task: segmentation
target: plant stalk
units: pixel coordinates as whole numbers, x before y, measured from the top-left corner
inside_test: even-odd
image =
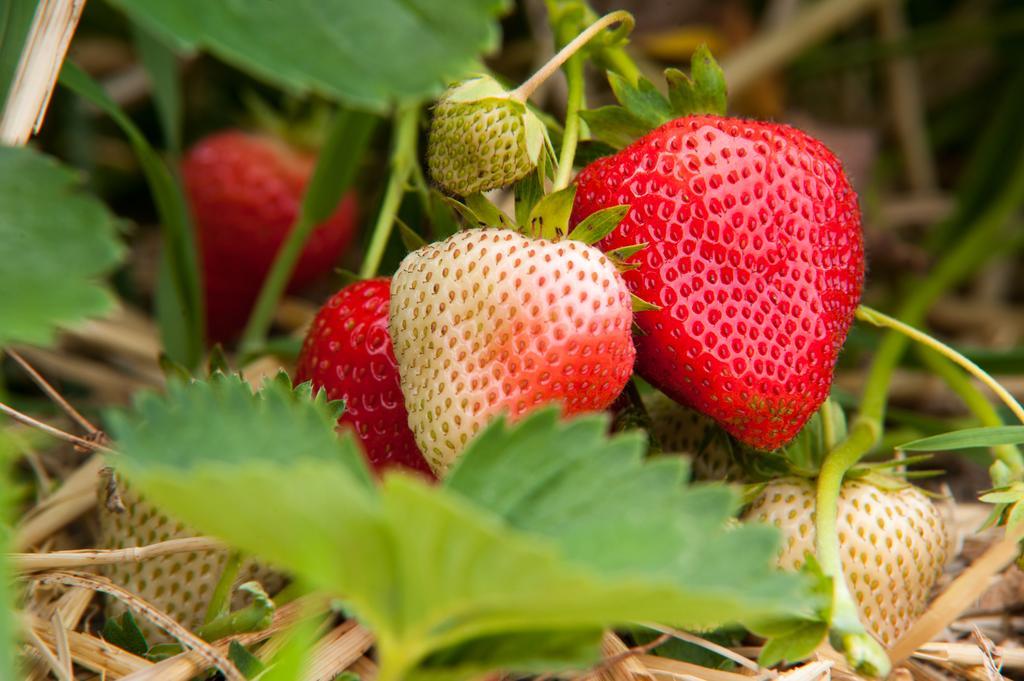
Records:
[[[241,339],[239,347],[243,353],[254,352],[264,343],[275,310],[307,241],[317,226],[333,212],[349,185],[354,174],[356,159],[339,171],[340,177],[334,177],[338,160],[336,156],[343,154],[349,159],[361,158],[376,124],[376,118],[360,112],[345,110],[336,115],[307,189],[298,217],[277,254],[262,287]]]
[[[419,106],[414,105],[400,108],[397,114],[393,135],[393,146],[391,160],[391,173],[373,230],[371,240],[359,272],[362,278],[373,278],[377,273],[411,174],[417,162],[416,156],[417,136],[419,117]]]
[[[510,93],[511,99],[525,103],[536,89],[587,43],[607,27],[613,24],[620,23],[611,41],[620,40],[631,32],[635,23],[633,16],[628,11],[620,10],[608,14],[600,18],[569,42],[533,75],[526,81]]]
[[[569,183],[579,138],[581,121],[579,112],[584,105],[584,63],[581,55],[575,53],[565,64],[565,71],[568,89],[565,124],[557,169],[553,184],[553,191],[558,191],[567,187]],[[563,21],[563,29],[568,28]]]

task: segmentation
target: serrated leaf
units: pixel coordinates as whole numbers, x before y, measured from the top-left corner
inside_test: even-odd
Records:
[[[1000,426],[996,427],[987,427],[969,428],[924,438],[899,445],[898,449],[905,451],[929,451],[933,452],[994,446],[1024,444],[1024,426]]]
[[[593,417],[563,424],[549,409],[510,428],[497,421],[464,456],[456,479],[441,488],[401,473],[387,475],[379,488],[354,474],[350,461],[306,446],[335,433],[323,410],[270,383],[256,396],[242,383],[222,380],[216,388],[198,383],[173,389],[167,400],[142,400],[136,417],[118,416],[112,424],[119,451],[118,465],[148,499],[185,522],[292,571],[311,585],[343,596],[348,606],[377,636],[382,677],[466,679],[499,662],[504,666],[548,667],[595,648],[604,627],[637,619],[696,627],[758,615],[798,612],[810,607],[795,578],[770,569],[778,533],[763,527],[727,527],[738,502],[725,487],[682,488],[682,464],[668,460],[644,463],[642,439],[634,435],[607,439],[605,419]],[[300,445],[264,444],[267,434],[258,422],[271,422],[305,441]],[[198,410],[212,447],[186,435]],[[527,636],[547,636],[550,646],[532,648],[529,657],[517,659]],[[230,441],[230,456],[216,451]],[[352,447],[349,437],[333,448]]]
[[[668,93],[674,117],[698,114],[726,115],[727,97],[724,73],[705,44],[700,46],[695,52],[691,60],[691,75],[689,76],[677,69],[667,69],[664,73],[668,86]]]
[[[421,99],[439,93],[446,84],[473,72],[478,55],[497,46],[499,32],[496,19],[508,6],[506,0],[452,0],[442,3],[425,0],[369,4],[360,0],[321,0],[317,2],[210,2],[206,0],[115,0],[115,4],[138,22],[184,49],[203,48],[253,75],[292,92],[310,91],[382,113],[394,102]]]
[[[135,655],[143,657],[147,655],[150,648],[144,634],[139,627],[131,611],[125,611],[119,619],[111,618],[106,621],[101,634],[105,640]]]
[[[0,261],[0,313],[0,346],[14,342],[44,344],[51,341],[56,327],[77,324],[91,317],[101,315],[113,306],[113,298],[100,281],[121,259],[123,248],[117,237],[114,218],[100,201],[80,190],[80,176],[53,159],[28,148],[0,147]]]
[[[714,625],[731,619],[717,619],[714,611],[756,608],[777,598],[782,592],[797,593],[796,580],[770,570],[779,535],[772,529],[749,525],[727,530],[726,522],[739,508],[739,500],[727,486],[683,487],[687,463],[680,457],[664,457],[644,462],[645,436],[635,431],[608,438],[606,417],[592,416],[562,423],[551,409],[510,428],[499,421],[484,431],[468,448],[443,485],[495,513],[517,529],[553,538],[571,559],[610,574],[658,574],[686,592],[715,593],[720,600],[707,612],[701,612],[698,597],[689,602],[687,613],[693,624]],[[727,593],[742,583],[742,593],[733,603]],[[736,561],[734,551],[743,551],[745,561]]]
[[[570,231],[568,226],[576,191],[576,185],[571,185],[567,188],[543,196],[535,205],[531,211],[528,220],[527,233],[533,236],[551,240],[557,240],[562,238]]]
[[[630,205],[618,205],[599,210],[589,215],[572,230],[568,238],[590,245],[595,244],[613,231],[623,220],[630,209]]]
[[[339,463],[361,486],[370,487],[370,477],[352,438],[335,436],[334,429],[339,414],[338,404],[328,402],[323,391],[313,396],[308,382],[292,390],[286,373],[283,382],[277,378],[268,379],[257,394],[239,375],[216,374],[207,381],[169,381],[166,397],[147,392],[135,397],[131,419],[125,411],[110,412],[107,417],[111,429],[118,434],[120,447],[147,452],[168,467],[188,468],[199,464],[241,465],[251,460],[285,462],[302,459]],[[210,417],[217,414],[216,427],[211,427]]]
[[[650,130],[650,126],[621,106],[605,106],[594,109],[581,111],[580,115],[586,122],[589,128],[591,138],[609,145],[613,151],[621,149],[627,146]]]
[[[625,78],[613,72],[608,72],[608,79],[617,100],[636,120],[642,123],[649,129],[655,128],[674,118],[672,108],[669,102],[649,80],[641,77],[635,85],[631,83]]]

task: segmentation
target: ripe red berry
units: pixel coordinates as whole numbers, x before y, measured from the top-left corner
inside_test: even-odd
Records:
[[[274,259],[297,216],[304,191],[315,164],[315,156],[269,136],[227,131],[209,136],[197,143],[183,159],[182,170],[186,194],[196,225],[204,284],[208,338],[212,341],[229,342],[242,330]],[[289,290],[298,290],[331,271],[354,237],[358,207],[353,193],[348,193],[330,218],[316,228],[302,252],[289,283]]]
[[[338,426],[351,426],[360,440],[370,463],[378,472],[396,465],[430,474],[430,469],[417,447],[409,423],[391,340],[388,331],[388,315],[390,295],[390,279],[380,278],[351,284],[334,295],[318,313],[306,337],[297,365],[296,382],[312,381],[313,389],[324,389],[330,400],[345,400],[345,410]]]
[[[638,372],[674,399],[713,417],[741,441],[760,449],[776,449],[794,436],[829,394],[834,367],[861,295],[864,265],[858,201],[836,157],[820,142],[789,126],[712,116],[692,116],[671,121],[612,156],[598,160],[580,172],[572,225],[601,208],[628,203],[632,207],[623,222],[599,244],[605,250],[643,243],[648,245],[630,260],[640,267],[623,275],[632,292],[661,309],[635,314],[642,333],[637,335]]]

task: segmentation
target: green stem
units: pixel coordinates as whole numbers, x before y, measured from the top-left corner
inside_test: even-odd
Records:
[[[406,190],[408,180],[417,161],[416,152],[419,111],[418,104],[401,108],[398,112],[393,133],[393,146],[391,160],[391,173],[378,216],[374,226],[370,243],[359,273],[362,278],[371,278],[377,274],[384,252],[392,231],[397,213]]]
[[[857,310],[857,318],[874,325],[891,329],[954,362],[992,390],[1015,415],[1024,424],[1024,407],[1000,384],[978,365],[949,346],[927,334],[883,313],[861,305]]]
[[[576,54],[567,61],[564,68],[567,80],[568,90],[565,125],[563,135],[557,170],[553,185],[553,190],[558,191],[568,186],[573,167],[574,160],[579,138],[581,119],[578,112],[584,107],[584,62],[581,55]],[[563,22],[562,32],[567,32],[568,26]],[[558,36],[563,39],[568,36]]]
[[[359,160],[368,144],[377,119],[364,113],[346,110],[336,115],[306,191],[298,217],[280,249],[264,282],[241,339],[239,347],[244,352],[253,352],[263,344],[270,327],[275,310],[307,241],[319,223],[330,216],[353,178]]]
[[[818,482],[816,522],[816,547],[819,560],[825,574],[833,577],[835,586],[834,609],[842,627],[846,625],[853,601],[846,586],[841,567],[839,541],[836,528],[838,498],[843,479],[849,469],[877,444],[882,432],[890,380],[909,342],[908,338],[892,330],[882,339],[868,375],[858,416],[846,438],[830,451],[826,457]],[[928,310],[937,298],[972,272],[983,262],[997,252],[992,246],[1024,198],[1024,157],[1018,162],[1003,191],[962,240],[935,268],[921,284],[912,288],[897,316],[908,324],[921,324]],[[862,652],[864,639],[858,638],[849,641]]]
[[[932,349],[922,347],[919,351],[920,357],[931,372],[942,378],[946,385],[958,395],[968,409],[983,427],[999,427],[1004,425],[1004,421],[983,392],[955,364]],[[1016,480],[1024,476],[1024,457],[1015,445],[1001,445],[992,448],[994,456],[1008,467]]]
[[[642,75],[640,70],[632,59],[628,54],[623,46],[618,45],[605,49],[602,53],[602,60],[607,64],[608,68],[622,76],[632,84],[636,85]]]

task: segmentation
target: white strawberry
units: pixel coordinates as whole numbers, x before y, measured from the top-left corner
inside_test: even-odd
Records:
[[[168,555],[135,563],[131,562],[102,566],[101,573],[112,581],[168,614],[190,631],[203,624],[211,596],[220,578],[228,557],[227,550],[218,550]],[[141,499],[122,481],[117,481],[116,489],[123,511],[114,510],[102,502],[110,488],[109,478],[102,483],[99,511],[100,529],[97,546],[104,549],[121,549],[148,545],[173,539],[197,536],[196,532],[165,515],[156,508]],[[283,585],[283,575],[249,559],[242,564],[235,586],[250,581],[258,581],[271,595]],[[169,636],[142,617],[138,617],[137,622],[149,644],[170,642]],[[106,617],[120,617],[125,610],[124,603],[109,597],[106,603]],[[232,600],[232,608],[243,607],[248,597],[236,590]]]
[[[843,483],[838,504],[838,530],[842,568],[850,590],[859,608],[861,619],[870,633],[887,646],[898,640],[925,609],[931,591],[951,554],[952,544],[942,516],[934,503],[916,487],[906,486],[884,489],[866,481],[854,479]],[[746,520],[770,523],[782,530],[784,541],[778,564],[785,569],[798,569],[815,547],[815,486],[813,481],[801,478],[783,478],[767,484],[753,502],[745,515]]]
[[[438,474],[445,472],[477,430],[502,411],[515,419],[545,404],[558,403],[566,415],[605,409],[621,391],[631,373],[635,354],[631,337],[631,296],[612,262],[598,250],[580,242],[530,239],[510,230],[471,229],[407,255],[392,281],[389,325],[411,426],[419,447]]]
[[[679,404],[661,393],[653,393],[643,399],[651,420],[651,434],[663,453],[690,456],[693,480],[741,481],[744,477],[743,468],[734,455],[733,444],[726,433],[711,419],[694,410]]]

